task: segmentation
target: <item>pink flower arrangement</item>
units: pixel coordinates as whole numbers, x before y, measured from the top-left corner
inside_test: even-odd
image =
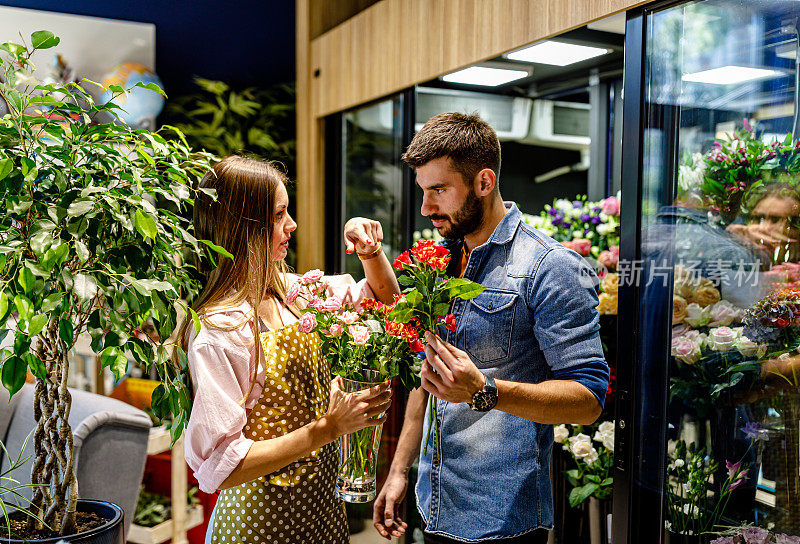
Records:
[[[610,196],[603,201],[601,206],[604,214],[611,215],[620,215],[620,201],[614,196]]]

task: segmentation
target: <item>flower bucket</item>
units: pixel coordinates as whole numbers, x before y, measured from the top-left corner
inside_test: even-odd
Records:
[[[346,502],[355,503],[365,503],[374,500],[376,493],[376,473],[378,454],[383,424],[376,426],[371,426],[340,437],[339,468],[335,492],[337,496]],[[365,381],[359,381],[343,378],[345,392],[356,392],[382,383],[378,371],[363,370]],[[381,418],[382,414],[374,418]]]

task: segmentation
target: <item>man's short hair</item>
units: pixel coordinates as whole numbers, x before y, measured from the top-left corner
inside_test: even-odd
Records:
[[[406,152],[402,156],[402,160],[415,169],[441,157],[448,157],[453,169],[461,174],[466,184],[471,185],[477,173],[486,168],[493,170],[496,176],[499,177],[501,154],[499,141],[493,128],[475,113],[469,115],[460,113],[451,112],[437,115],[431,118],[414,137]]]

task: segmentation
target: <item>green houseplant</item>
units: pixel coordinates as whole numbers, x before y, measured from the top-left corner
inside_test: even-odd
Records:
[[[31,507],[41,518],[29,521],[30,538],[41,538],[47,525],[58,535],[69,535],[75,528],[78,493],[73,457],[72,432],[68,424],[71,399],[67,388],[68,352],[81,333],[88,332],[102,364],[119,377],[126,372],[129,352],[145,369],[155,367],[163,383],[153,393],[152,405],[157,415],[174,414],[173,439],[177,438],[185,425],[191,405],[188,378],[177,366],[186,366],[186,355],[178,349],[173,365],[166,342],[176,325],[176,302],[192,297],[200,285],[186,261],[191,255],[210,251],[192,236],[190,222],[181,214],[192,202],[192,182],[208,169],[212,155],[193,152],[183,139],[167,139],[159,132],[135,131],[121,123],[95,123],[97,115],[105,111],[115,114],[116,104],[96,104],[90,94],[79,85],[41,84],[32,75],[31,53],[58,45],[59,39],[45,30],[32,34],[29,44],[0,44],[1,96],[11,111],[0,119],[0,193],[3,201],[0,224],[0,338],[13,335],[13,347],[0,353],[2,383],[13,396],[23,385],[29,371],[35,379],[35,446],[32,484],[36,486]],[[161,339],[159,343],[144,342],[131,333],[151,319]],[[115,84],[109,88],[116,96],[128,92]],[[156,92],[163,92],[153,84],[136,84]]]

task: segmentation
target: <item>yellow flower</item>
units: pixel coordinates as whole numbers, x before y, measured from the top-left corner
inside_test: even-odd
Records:
[[[702,307],[710,306],[720,301],[720,292],[709,282],[693,292],[690,300]]]
[[[612,294],[604,292],[599,295],[598,312],[602,315],[617,315],[618,301],[618,295],[615,293]]]
[[[673,298],[672,324],[675,325],[682,323],[686,315],[687,301],[684,297],[676,295]]]
[[[619,274],[615,273],[606,274],[601,283],[601,288],[604,293],[616,295],[618,292]]]

